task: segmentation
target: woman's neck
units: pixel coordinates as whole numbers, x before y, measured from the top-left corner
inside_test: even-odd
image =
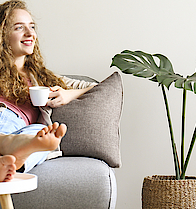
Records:
[[[25,63],[24,58],[26,57],[20,57],[16,59],[15,60],[15,64],[17,68],[18,72],[22,74],[26,77],[26,73],[24,71],[24,61]]]
[[[16,59],[15,60],[15,64],[17,68],[17,71],[24,77],[22,78],[28,79],[28,77],[27,73],[26,73],[24,68],[25,56],[24,57],[20,57]]]
[[[21,57],[19,57],[15,59],[15,64],[17,68],[18,72],[22,73],[24,69],[24,64],[25,60],[24,62],[25,57],[23,56]]]

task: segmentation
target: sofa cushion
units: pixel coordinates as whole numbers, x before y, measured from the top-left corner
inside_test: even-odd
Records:
[[[116,182],[114,174],[113,169],[108,167],[108,165],[99,160],[94,159],[90,158],[76,157],[63,157],[59,158],[46,161],[42,164],[35,167],[29,172],[38,176],[38,188],[33,191],[17,194],[12,194],[15,209],[104,209],[109,208],[114,209],[115,207],[117,191],[116,190]]]
[[[116,72],[110,76],[106,79],[77,99],[68,104],[58,108],[53,109],[52,122],[57,121],[60,123],[64,123],[67,125],[68,129],[66,134],[62,140],[61,144],[61,148],[64,156],[85,156],[100,159],[106,162],[109,166],[113,167],[117,167],[121,166],[120,149],[119,120],[120,120],[122,107],[122,83],[120,74]]]

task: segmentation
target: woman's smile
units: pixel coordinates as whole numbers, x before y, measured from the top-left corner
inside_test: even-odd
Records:
[[[33,40],[25,40],[20,42],[26,46],[32,46],[33,42]]]

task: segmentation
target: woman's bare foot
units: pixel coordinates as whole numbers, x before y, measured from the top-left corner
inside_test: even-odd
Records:
[[[4,156],[0,156],[0,182],[7,182],[12,180],[14,175],[16,172],[16,167],[15,163],[16,159],[14,156],[10,155],[6,155]]]
[[[42,151],[51,151],[56,149],[60,143],[60,142],[62,138],[65,134],[67,129],[65,124],[63,124],[59,125],[56,121],[54,124],[44,128],[40,131],[38,132],[36,136],[28,135],[24,134],[14,135],[0,135],[0,151],[1,155],[14,155],[16,158],[16,169],[18,169],[23,165],[26,160],[32,153]]]

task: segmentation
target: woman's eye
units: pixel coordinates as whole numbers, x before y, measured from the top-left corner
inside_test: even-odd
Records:
[[[31,29],[35,30],[35,25],[34,25],[30,27],[33,28]]]
[[[35,31],[35,25],[34,24],[26,26],[25,25],[21,25],[17,24],[16,26],[15,24],[14,30],[16,31],[29,30]]]
[[[18,26],[14,29],[17,30],[22,30],[23,28],[23,26]]]

